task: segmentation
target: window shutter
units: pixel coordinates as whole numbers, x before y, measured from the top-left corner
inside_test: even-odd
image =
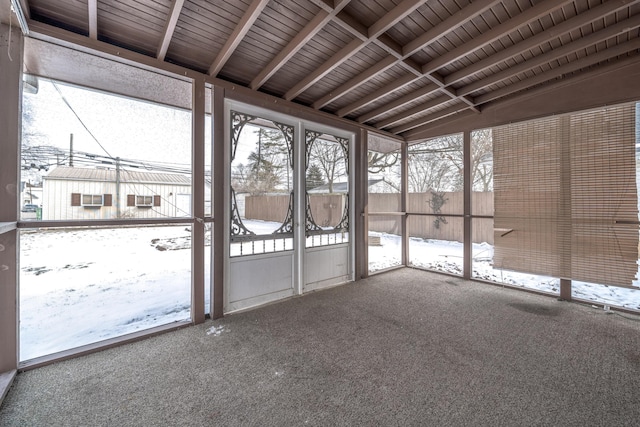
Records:
[[[153,198],[153,206],[158,207],[161,205],[161,197],[158,195],[154,195]]]
[[[135,195],[127,195],[127,206],[135,206]]]
[[[71,206],[80,206],[81,204],[81,194],[79,193],[72,193],[71,196]]]
[[[112,206],[112,195],[110,194],[104,194],[103,197],[103,206],[108,207]]]
[[[635,116],[634,105],[630,104],[506,126],[494,130],[495,251],[493,264],[498,268],[617,286],[631,286],[638,269],[638,217],[635,150]]]

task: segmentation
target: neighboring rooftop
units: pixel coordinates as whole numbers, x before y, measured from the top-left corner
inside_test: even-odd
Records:
[[[114,169],[82,168],[61,166],[54,169],[42,178],[46,180],[78,180],[104,182],[116,182],[116,172]],[[147,172],[134,171],[123,169],[120,172],[120,182],[145,183],[156,183],[174,185],[191,185],[191,178],[187,176],[178,174]]]

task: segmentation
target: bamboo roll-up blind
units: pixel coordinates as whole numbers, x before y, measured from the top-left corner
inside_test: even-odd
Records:
[[[494,157],[495,237],[494,266],[517,271],[619,286],[630,286],[638,269],[638,208],[636,181],[635,140],[635,113],[633,104],[509,125],[493,130]]]
[[[637,266],[639,237],[637,224],[630,224],[638,221],[638,207],[636,177],[635,142],[635,105],[629,104],[570,115],[571,179],[571,220],[572,278],[583,281],[616,285],[630,285],[638,270]]]

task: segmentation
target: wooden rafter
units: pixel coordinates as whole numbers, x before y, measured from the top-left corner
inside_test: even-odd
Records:
[[[157,50],[156,57],[160,60],[164,60],[171,40],[174,32],[181,12],[184,5],[185,0],[174,0],[172,4],[171,9],[166,20],[163,32],[163,36]]]
[[[487,93],[476,98],[476,102],[483,104],[532,87],[563,76],[592,66],[599,63],[640,49],[640,37],[633,40],[610,47],[599,52],[565,64],[561,66],[548,70],[535,76]]]
[[[419,50],[439,39],[448,33],[486,11],[500,2],[500,0],[478,0],[467,6],[435,26],[403,47],[403,55],[407,57],[415,53]]]
[[[421,72],[442,90],[452,98],[459,98],[470,107],[476,111],[474,100],[458,94],[447,86],[446,80],[437,74],[437,70],[494,41],[517,28],[537,19],[553,10],[561,7],[572,0],[565,0],[561,2],[554,0],[548,0],[531,8],[489,31],[422,66]],[[485,11],[492,6],[493,2],[475,2],[439,25],[447,23],[447,26],[459,25]],[[422,43],[435,41],[441,34],[437,33],[438,25],[417,39]],[[417,45],[414,41],[403,47],[403,51],[409,53],[415,53]],[[405,97],[405,104],[412,102],[411,98]],[[395,104],[395,108],[402,106]]]
[[[487,45],[512,32],[518,28],[538,19],[574,1],[572,0],[546,0],[526,10],[492,29],[481,34],[464,44],[434,59],[426,64],[422,68],[422,72],[426,74],[433,72],[448,65],[472,52],[482,48]]]
[[[251,4],[234,30],[218,54],[209,68],[208,74],[212,76],[216,76],[228,60],[244,37],[249,31],[254,23],[257,19],[262,11],[266,6],[269,0],[254,0]]]
[[[390,93],[399,89],[411,83],[416,80],[415,75],[407,74],[396,79],[392,82],[376,90],[354,102],[338,110],[336,113],[339,117],[343,117],[369,104],[374,102]]]
[[[493,0],[482,0],[473,3],[418,37],[410,43],[403,47],[389,46],[388,37],[382,40],[384,34],[380,33],[374,40],[378,46],[382,47],[396,59],[396,63],[404,67],[409,73],[413,74],[413,78],[407,76],[403,77],[403,81],[411,79],[406,84],[425,76],[453,98],[458,98],[447,89],[444,79],[435,73],[424,73],[421,66],[414,63],[409,57],[419,49],[439,39],[447,33],[472,19],[495,5],[499,1]],[[359,34],[364,38],[364,28],[358,28],[354,18],[343,12],[338,17],[343,27],[347,28],[354,34]],[[355,103],[353,105],[340,109],[337,114],[341,117],[363,106]],[[364,72],[361,78],[370,79],[375,77],[385,70],[371,74]],[[388,93],[379,95],[376,99],[386,96],[396,90],[392,85]],[[462,100],[472,108],[475,108],[472,100],[466,98]]]
[[[361,123],[367,122],[379,116],[390,112],[402,106],[419,99],[434,92],[438,89],[437,85],[430,83],[395,100],[358,117],[356,120]]]
[[[432,122],[468,109],[467,105],[462,105],[458,103],[449,106],[431,114],[417,119],[390,129],[390,133],[399,134],[415,128],[422,125],[427,124]]]
[[[97,0],[88,0],[88,15],[89,37],[94,40],[97,40]]]
[[[331,7],[324,2],[320,1],[319,6],[323,8],[287,45],[284,49],[280,51],[262,71],[253,79],[249,85],[251,89],[256,90],[260,87],[287,62],[312,38],[323,28],[348,4],[350,0],[341,0],[336,2],[335,6]]]
[[[318,109],[326,105],[350,91],[353,90],[369,80],[373,75],[377,75],[395,65],[396,61],[394,57],[388,56],[371,67],[364,72],[356,76],[313,103],[311,107]]]
[[[483,71],[493,66],[516,56],[526,51],[572,31],[636,3],[640,0],[612,0],[567,20],[560,23],[520,42],[498,52],[484,59],[470,65],[445,77],[446,84],[450,85]]]
[[[458,94],[463,95],[470,94],[486,87],[542,65],[561,57],[580,50],[629,31],[640,26],[640,14],[610,26],[553,50],[508,68],[500,72],[496,73],[458,89]]]
[[[424,65],[422,69],[426,77],[430,79],[453,98],[458,97],[469,106],[473,107],[478,104],[477,100],[467,97],[470,91],[464,90],[454,91],[447,87],[455,82],[472,74],[462,70],[455,79],[441,78],[435,71],[496,40],[517,28],[527,24],[547,14],[551,11],[556,10],[570,1],[560,1],[548,0],[529,9],[479,36],[459,47],[443,55]],[[488,68],[500,62],[500,58],[507,58],[517,55],[523,51],[522,43],[533,46],[538,45],[560,34],[565,33],[635,3],[637,0],[619,0],[610,3],[606,3],[582,15],[577,16],[558,25],[559,29],[555,31],[544,32],[530,38],[534,41],[529,43],[528,39],[507,49],[489,57],[482,61],[481,70]],[[393,108],[398,108],[413,101],[410,97],[404,96],[402,105],[392,101]],[[365,115],[363,123],[372,118]],[[378,111],[383,111],[384,107],[378,107]],[[475,67],[473,63],[469,68]],[[474,111],[480,111],[476,107]]]
[[[398,22],[423,4],[427,0],[404,0],[372,25],[366,31],[366,39],[357,38],[349,43],[334,55],[327,61],[285,93],[284,99],[288,100],[292,100],[306,89],[343,63],[362,48],[375,39]]]
[[[185,0],[145,3],[144,11],[135,7],[141,0],[120,0],[100,9],[100,30],[109,40],[98,41],[98,0],[88,0],[79,17],[73,2],[39,2],[32,10],[34,22],[59,22],[60,28],[88,28],[89,37],[77,34],[92,46],[112,45],[138,52],[153,60],[151,67],[172,67],[174,61],[187,70],[217,75],[224,68],[226,79],[233,80],[235,85],[246,85],[254,94],[269,81],[268,93],[291,101],[313,86],[316,97],[307,102],[315,109],[329,109],[338,117],[347,116],[363,125],[405,136],[415,135],[415,130],[451,121],[455,124],[461,116],[474,117],[469,111],[491,110],[495,102],[521,92],[536,93],[536,86],[554,86],[553,80],[588,73],[588,68],[604,68],[607,64],[623,62],[621,57],[640,58],[633,54],[640,25],[639,0],[546,0],[530,1],[478,0],[460,2],[456,0],[376,0],[375,5],[353,0],[298,0],[294,2],[257,0],[245,0],[242,14],[230,20],[228,10],[237,8],[228,0],[187,4]],[[304,55],[328,58],[309,73],[303,65]],[[297,32],[286,22],[311,12],[310,20]],[[321,32],[330,25],[343,27],[348,37]],[[346,75],[334,85],[325,77],[338,68]],[[207,51],[207,47],[216,37],[224,47],[218,52]],[[254,55],[257,61],[229,61],[234,55]],[[161,64],[173,44],[180,48],[170,60]],[[256,24],[261,38],[245,37]],[[365,45],[377,52],[375,60],[366,57]],[[445,117],[455,110],[458,114],[455,119]],[[177,24],[185,29],[177,38]],[[260,19],[263,10],[269,10],[268,16]],[[241,42],[242,53],[236,52]]]
[[[580,59],[546,71],[537,75],[486,93],[475,98],[475,103],[479,105],[522,91],[562,76],[636,50],[640,49],[640,39],[636,38],[630,41],[616,45]],[[640,26],[640,15],[631,18],[606,28],[576,41],[503,71],[478,82],[473,85],[479,87],[485,87],[497,82],[511,77],[516,74],[542,65],[560,57],[582,49]],[[391,129],[390,132],[397,134],[422,126],[435,121],[434,115],[428,115]],[[377,123],[377,127],[382,128],[389,125],[385,122]],[[471,90],[467,87],[457,91],[465,94]],[[458,111],[464,109],[459,107]],[[446,117],[442,116],[436,119]]]
[[[452,100],[449,95],[441,95],[422,104],[420,104],[410,109],[404,111],[394,116],[381,121],[375,124],[376,128],[383,129],[405,120],[411,117],[428,111],[435,107],[448,102]]]

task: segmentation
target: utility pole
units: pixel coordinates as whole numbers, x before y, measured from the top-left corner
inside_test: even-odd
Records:
[[[120,157],[116,157],[116,208],[117,218],[120,218],[121,214],[120,195]]]
[[[72,132],[70,135],[70,140],[69,159],[69,167],[73,167],[73,138],[74,136]]]

